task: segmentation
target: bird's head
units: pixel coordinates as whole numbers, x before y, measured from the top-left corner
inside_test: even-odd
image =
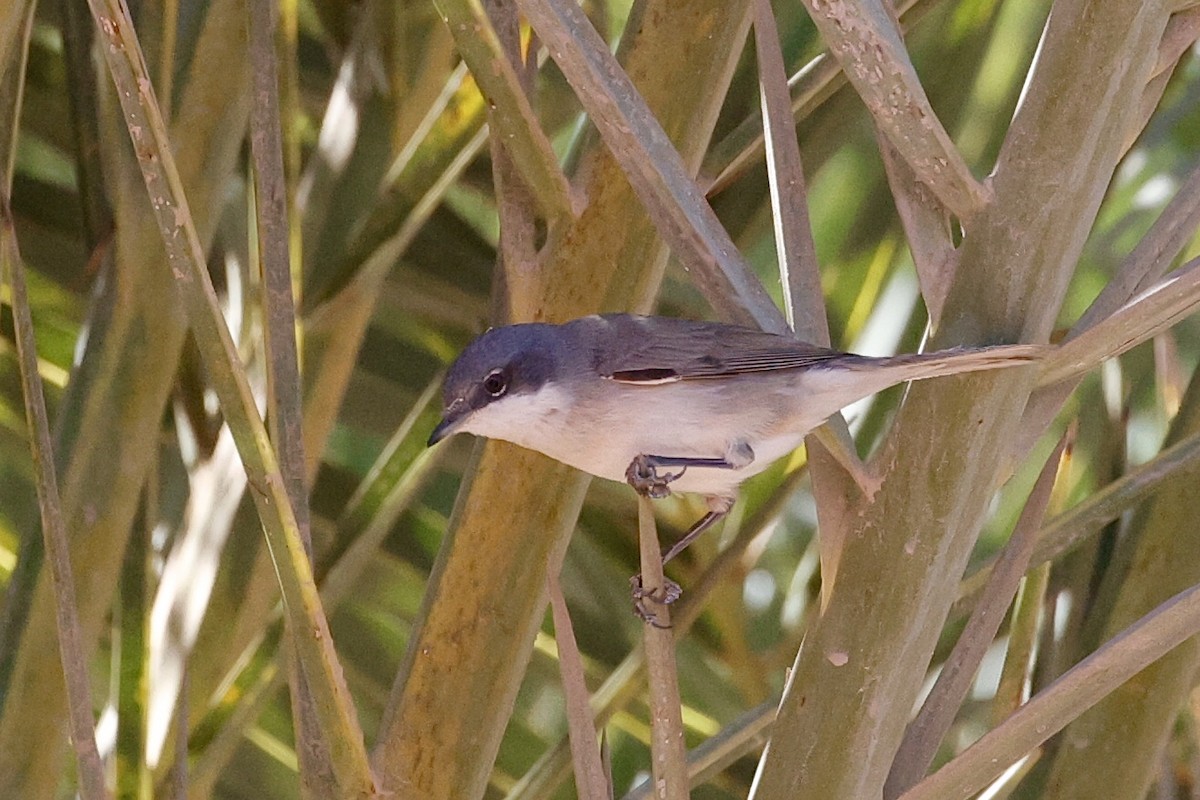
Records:
[[[537,323],[530,323],[493,328],[474,340],[455,361],[447,374],[443,389],[443,417],[428,440],[431,445],[458,432],[466,432],[520,443],[522,428],[533,423],[550,408],[563,406],[562,389],[556,385],[564,345],[560,326]]]

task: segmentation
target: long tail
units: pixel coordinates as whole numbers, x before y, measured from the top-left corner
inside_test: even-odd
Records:
[[[958,348],[930,353],[881,357],[869,357],[850,354],[840,354],[819,365],[800,371],[802,391],[798,392],[796,417],[813,426],[837,411],[856,401],[894,385],[911,381],[970,372],[1027,365],[1040,359],[1049,348],[1041,345],[1003,345],[994,347]]]
[[[1048,347],[1043,345],[1016,344],[985,347],[968,347],[956,348],[929,353],[902,355],[872,359],[877,366],[893,367],[908,374],[902,381],[923,379],[970,372],[1026,365],[1037,361],[1045,355]]]
[[[869,374],[875,379],[867,382],[875,385],[868,391],[863,391],[863,396],[899,383],[971,372],[1022,366],[1041,360],[1049,347],[1045,345],[1016,344],[984,347],[962,347],[928,353],[878,357],[855,357],[842,362],[843,366],[858,374],[860,380]]]

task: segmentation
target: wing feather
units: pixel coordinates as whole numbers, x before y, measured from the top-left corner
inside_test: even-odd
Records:
[[[590,324],[614,326],[613,336],[600,337],[603,342],[621,341],[621,348],[599,348],[593,354],[593,364],[600,375],[625,383],[649,385],[685,380],[711,379],[748,373],[805,368],[847,356],[841,352],[800,342],[789,337],[727,324],[629,315],[608,315],[586,319]]]

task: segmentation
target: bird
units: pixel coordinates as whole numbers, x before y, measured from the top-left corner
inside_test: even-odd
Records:
[[[587,316],[562,323],[522,323],[491,328],[469,344],[451,365],[444,380],[442,418],[429,438],[430,446],[460,431],[506,441],[538,452],[597,477],[631,483],[640,493],[658,498],[676,492],[704,495],[709,511],[664,555],[664,564],[731,509],[741,483],[797,448],[808,433],[846,406],[897,383],[1028,364],[1040,358],[1045,346],[1022,344],[953,349],[927,353],[869,357],[808,344],[789,336],[726,323],[620,313]]]

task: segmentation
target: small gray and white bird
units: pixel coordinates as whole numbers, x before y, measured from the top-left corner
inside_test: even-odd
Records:
[[[705,495],[711,511],[663,559],[668,560],[731,507],[739,485],[800,445],[807,433],[845,406],[900,382],[1020,365],[1036,360],[1044,348],[1034,345],[1009,345],[877,358],[850,354],[803,343],[789,337],[727,324],[611,313],[577,319],[564,324],[518,324],[491,329],[472,342],[452,365],[444,383],[444,417],[429,439],[430,445],[460,431],[512,442],[601,478],[630,481],[641,491],[660,498],[671,490]]]

